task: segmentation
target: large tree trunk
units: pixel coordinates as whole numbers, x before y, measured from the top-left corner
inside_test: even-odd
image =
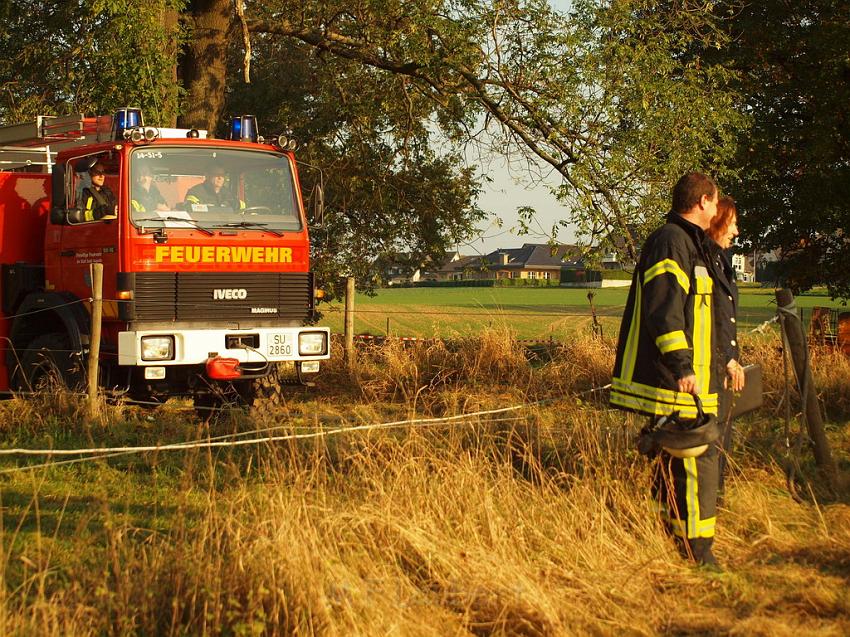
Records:
[[[228,34],[233,17],[231,0],[193,0],[188,4],[186,13],[190,29],[189,39],[183,49],[178,71],[187,95],[183,98],[184,110],[178,120],[179,126],[206,129],[213,133],[221,121],[225,95]]]
[[[163,125],[174,128],[177,124],[178,108],[178,92],[176,88],[179,81],[178,72],[179,32],[179,12],[172,8],[164,7],[162,11],[162,25],[170,36],[167,46],[169,54],[174,61],[171,73],[172,86],[164,88],[161,95],[161,103],[167,105],[163,110]]]

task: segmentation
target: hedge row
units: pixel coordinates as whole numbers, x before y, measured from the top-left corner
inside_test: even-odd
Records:
[[[436,281],[423,281],[394,285],[391,287],[558,287],[560,283],[558,280],[532,279],[503,279],[491,280]]]
[[[571,270],[561,270],[560,279],[527,279],[522,278],[508,279],[500,279],[440,281],[427,281],[411,282],[396,284],[390,287],[431,287],[436,288],[449,287],[479,287],[483,288],[492,287],[557,287],[562,283],[572,283],[595,282],[603,280],[629,280],[633,277],[631,272],[623,270]]]

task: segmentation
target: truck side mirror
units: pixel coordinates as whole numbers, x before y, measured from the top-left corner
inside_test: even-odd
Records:
[[[53,168],[51,175],[51,204],[50,221],[54,224],[62,224],[66,223],[65,213],[66,199],[66,186],[65,181],[66,173],[64,164],[56,164]]]
[[[311,220],[314,227],[324,227],[324,193],[321,185],[317,184],[314,189],[314,196],[311,202]]]
[[[67,223],[66,210],[60,206],[53,206],[50,211],[50,220],[51,224],[58,225],[62,225]]]
[[[85,222],[84,213],[83,209],[77,208],[72,208],[65,211],[65,222],[70,225],[83,223]]]

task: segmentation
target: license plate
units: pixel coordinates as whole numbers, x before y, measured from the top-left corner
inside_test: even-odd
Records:
[[[288,357],[293,355],[293,339],[291,334],[283,333],[273,333],[269,335],[267,343],[267,355],[275,357]]]

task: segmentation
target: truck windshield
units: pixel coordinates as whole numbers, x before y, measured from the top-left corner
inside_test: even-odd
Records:
[[[291,167],[287,156],[270,152],[217,148],[149,146],[132,151],[130,165],[130,219],[137,227],[234,228],[272,231],[276,233],[300,230],[302,225]]]

